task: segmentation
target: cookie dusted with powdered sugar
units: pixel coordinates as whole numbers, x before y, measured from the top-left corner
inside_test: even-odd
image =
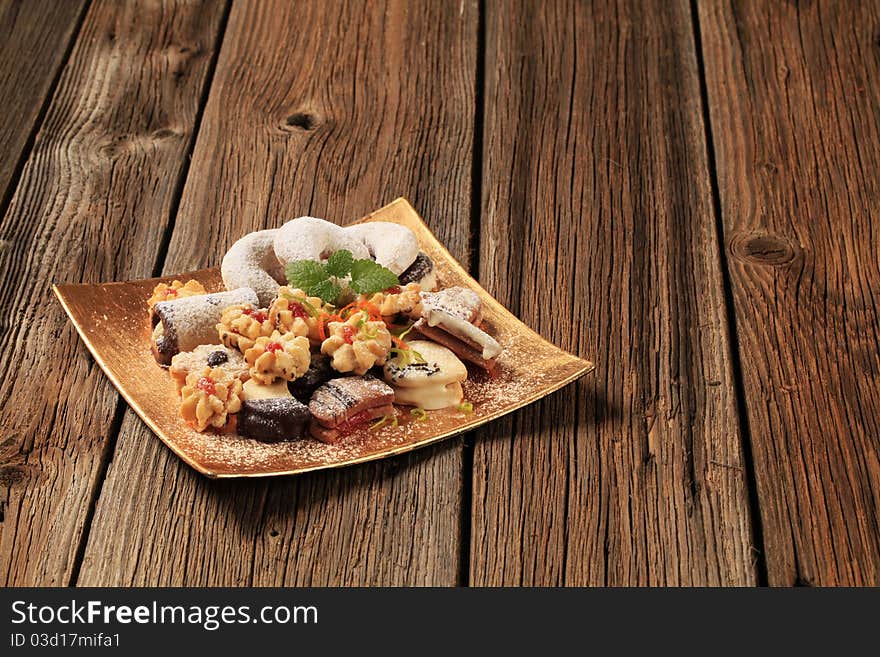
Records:
[[[284,264],[293,261],[308,260],[325,261],[333,252],[344,249],[350,251],[355,259],[362,258],[369,258],[369,252],[363,242],[343,228],[327,221],[313,217],[303,216],[289,221],[278,229],[274,241],[274,251],[279,261]]]
[[[309,429],[312,436],[325,443],[334,443],[364,424],[373,419],[393,414],[394,392],[390,386],[371,376],[355,377],[351,376],[331,380],[318,388],[313,394],[309,404],[312,420]]]
[[[286,282],[282,263],[276,257],[274,249],[274,240],[279,230],[275,229],[249,233],[234,243],[225,255],[221,263],[221,273],[225,286],[230,290],[246,287],[253,289],[257,295],[259,307],[267,307],[277,295],[278,286]]]
[[[389,222],[369,222],[350,226],[344,229],[349,235],[353,236],[364,244],[373,260],[388,269],[396,275],[401,274],[415,261],[419,253],[419,247],[417,239],[412,231],[404,226]]]
[[[286,381],[279,381],[272,384],[261,384],[252,378],[243,387],[241,396],[242,403],[237,420],[237,430],[240,435],[264,442],[275,442],[302,438],[306,435],[310,414],[306,405],[294,398],[290,393]]]
[[[491,373],[495,371],[497,359],[502,350],[500,344],[491,336],[477,326],[481,319],[481,300],[474,291],[463,287],[453,287],[434,293],[422,293],[421,318],[417,320],[413,327],[415,331],[428,339],[438,343],[454,352],[458,357],[475,364]]]
[[[247,381],[249,377],[248,371],[249,367],[241,353],[222,344],[209,344],[197,346],[194,350],[179,353],[172,358],[169,370],[170,375],[177,385],[178,393],[185,384],[187,376],[194,371],[200,371],[207,367],[223,370],[234,378],[238,378],[243,382]]]
[[[427,318],[432,312],[443,312],[473,324],[478,324],[481,319],[481,308],[482,304],[479,295],[470,289],[462,287],[450,287],[437,292],[422,292],[419,316]]]
[[[255,291],[249,288],[240,288],[234,290],[184,298],[172,301],[157,302],[154,306],[154,311],[159,320],[153,332],[151,345],[154,356],[160,365],[169,365],[173,356],[183,351],[190,351],[203,344],[214,344],[217,339],[216,325],[220,319],[225,308],[237,304],[245,304],[256,305],[258,300]]]

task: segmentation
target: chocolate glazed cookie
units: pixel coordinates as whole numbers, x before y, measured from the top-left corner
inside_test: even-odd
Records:
[[[308,408],[293,397],[279,397],[244,401],[238,415],[237,431],[240,435],[265,442],[274,442],[303,438],[306,434],[306,430],[310,415]]]

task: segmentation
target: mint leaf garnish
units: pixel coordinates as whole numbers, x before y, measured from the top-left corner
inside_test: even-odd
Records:
[[[369,259],[354,260],[351,267],[351,277],[350,286],[357,294],[372,294],[399,284],[398,277],[388,269]]]
[[[333,303],[341,293],[341,287],[337,284],[332,282],[328,279],[325,279],[309,287],[305,292],[310,296],[320,297],[325,303]]]
[[[331,254],[326,263],[308,260],[294,261],[286,264],[285,273],[290,286],[303,290],[307,295],[319,297],[326,303],[334,304],[343,292],[341,283],[345,284],[345,279],[350,276],[347,286],[357,294],[372,294],[400,284],[398,277],[388,269],[369,259],[354,260],[350,251],[338,250]]]
[[[329,276],[326,266],[319,262],[307,260],[296,261],[288,262],[285,268],[285,274],[290,285],[303,291],[307,291],[312,287],[323,281],[327,280]]]
[[[351,271],[353,260],[353,254],[349,251],[344,249],[336,251],[329,256],[326,265],[327,272],[332,276],[339,278],[347,276]]]

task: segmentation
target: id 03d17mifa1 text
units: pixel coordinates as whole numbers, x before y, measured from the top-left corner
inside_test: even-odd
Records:
[[[55,632],[57,633],[11,633],[10,638],[10,646],[14,648],[20,647],[119,647],[119,634],[106,634],[102,633],[90,634],[68,633]]]

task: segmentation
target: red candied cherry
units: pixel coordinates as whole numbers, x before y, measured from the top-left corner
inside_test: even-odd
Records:
[[[278,351],[283,349],[283,346],[278,342],[273,341],[267,343],[265,347],[265,351],[273,354]]]
[[[305,319],[307,318],[307,314],[305,310],[301,304],[297,303],[292,303],[290,309],[294,317]]]
[[[216,388],[214,380],[209,377],[201,377],[198,381],[196,387],[201,391],[209,395],[216,395]]]
[[[402,290],[400,286],[398,285],[394,285],[384,290],[385,293],[390,294],[400,294]]]
[[[248,308],[242,309],[242,314],[246,315],[250,317],[256,321],[260,323],[264,323],[267,319],[266,313],[262,310],[256,310]]]
[[[342,327],[343,338],[347,344],[353,344],[354,331],[351,326],[346,325]]]

